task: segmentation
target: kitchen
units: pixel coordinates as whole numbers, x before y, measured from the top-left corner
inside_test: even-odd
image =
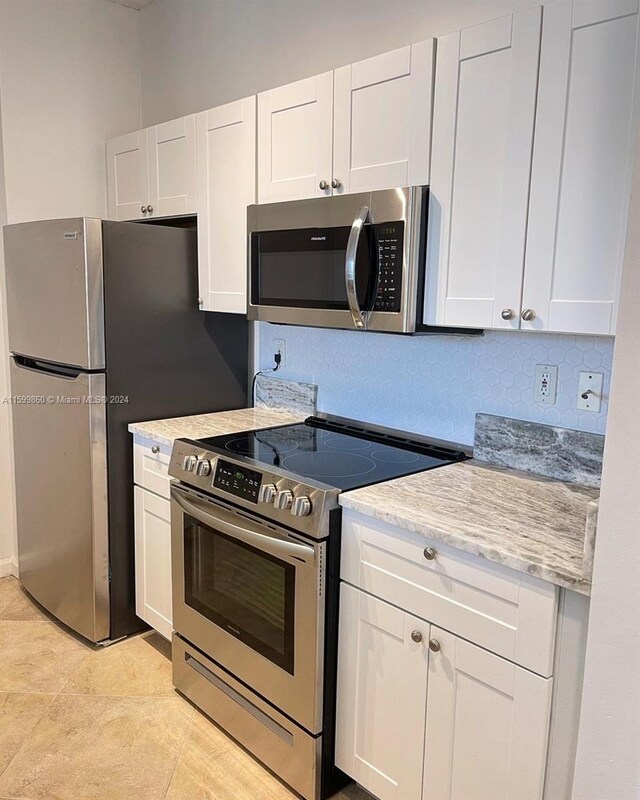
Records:
[[[172,619],[165,589],[172,566],[167,470],[182,485],[204,487],[178,471],[183,460],[169,464],[174,439],[199,439],[320,419],[305,441],[324,442],[326,414],[358,422],[378,447],[381,426],[422,446],[426,438],[465,456],[476,440],[476,458],[547,475],[559,483],[517,476],[464,489],[473,464],[457,463],[421,474],[419,505],[401,508],[392,487],[411,493],[412,476],[344,493],[341,597],[362,593],[362,608],[393,625],[409,623],[405,652],[345,628],[359,617],[350,598],[341,603],[337,668],[339,769],[379,797],[496,797],[550,797],[632,797],[635,647],[634,440],[633,310],[637,224],[626,224],[632,170],[637,3],[580,0],[535,6],[524,2],[395,3],[392,15],[384,3],[226,3],[155,0],[139,12],[100,0],[47,3],[47,20],[40,19],[41,2],[4,2],[0,51],[6,219],[10,223],[85,216],[117,220],[197,215],[200,308],[238,320],[246,309],[245,207],[258,202],[255,234],[265,240],[260,263],[271,253],[266,233],[293,227],[290,222],[261,227],[261,206],[294,200],[304,227],[322,227],[322,208],[349,209],[348,228],[363,205],[355,194],[429,185],[429,222],[396,216],[363,218],[362,228],[403,220],[406,233],[427,229],[426,323],[457,329],[453,335],[400,335],[350,329],[342,321],[323,327],[315,307],[249,302],[249,317],[255,320],[248,383],[258,369],[278,372],[256,379],[254,417],[202,419],[181,427],[144,421],[191,412],[159,413],[135,419],[132,472],[142,525],[156,549],[134,561],[152,591],[147,598],[136,585],[137,612],[158,631]],[[146,797],[290,796],[285,788],[198,713],[198,722],[175,720],[183,756],[170,756],[175,781],[156,757]],[[436,670],[455,642],[497,697],[514,697],[509,681],[530,676],[540,696],[525,703],[527,738],[504,734],[510,714],[490,692],[449,697],[450,686]],[[86,776],[50,784],[22,775],[25,765],[47,755],[25,736],[0,777],[0,797],[123,796]],[[154,691],[115,687],[120,666],[155,663],[136,637],[94,653],[82,669],[105,682],[92,699]],[[514,549],[528,538],[526,505],[507,506],[515,485],[545,493],[549,518],[532,520],[529,556],[518,561]],[[578,560],[595,499],[605,430],[607,434],[593,582]],[[17,573],[11,476],[2,483],[2,562]],[[382,587],[358,552],[396,559],[376,568],[393,574],[408,564],[419,541],[420,574]],[[524,586],[539,594],[530,629],[514,622],[515,598],[527,595]],[[564,672],[555,633],[568,620],[576,624],[575,649]],[[449,749],[439,733],[459,701],[457,712],[469,721]],[[374,725],[368,738],[351,713],[359,685]],[[586,670],[580,710],[541,712],[581,690],[586,645]],[[220,774],[234,775],[226,760],[242,766],[253,787],[220,783]],[[40,708],[29,716],[42,744],[54,724]],[[438,784],[441,765],[459,747],[464,755],[450,765],[457,786]],[[483,532],[505,529],[499,543],[473,540],[473,525],[492,519]],[[69,685],[43,692],[82,695],[69,649]],[[295,491],[272,510],[289,530]],[[367,327],[392,315],[379,308],[359,318]],[[276,702],[260,710],[281,709],[278,724],[289,725],[295,714]],[[45,623],[6,618],[6,631]],[[297,328],[282,310],[305,314],[310,324]],[[228,672],[221,654],[212,656],[218,682]],[[243,745],[290,785],[265,754]],[[8,406],[2,407],[3,442],[9,441]],[[357,641],[369,641],[370,659],[353,650]],[[314,261],[307,250],[296,263],[306,271]],[[406,594],[407,581],[423,586],[421,596]],[[459,509],[445,500],[455,481]],[[262,679],[259,668],[233,690]],[[4,475],[13,473],[4,443]],[[216,411],[213,398],[194,411]],[[389,679],[374,682],[376,664]],[[576,512],[562,519],[569,497]],[[281,463],[266,467],[279,480]]]

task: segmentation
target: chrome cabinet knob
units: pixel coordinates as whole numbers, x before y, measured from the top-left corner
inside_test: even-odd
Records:
[[[158,454],[160,451],[160,447],[157,445],[153,445],[151,449],[151,452],[154,454]]]
[[[535,317],[536,315],[534,310],[532,309],[524,309],[521,314],[522,319],[525,321],[532,321]]]
[[[334,178],[333,178],[331,182],[331,187],[334,189],[338,189],[340,188],[342,184],[341,183],[338,179]]]
[[[433,652],[439,652],[441,648],[440,642],[436,639],[430,639],[429,644],[429,649]]]
[[[292,506],[293,498],[293,494],[290,490],[286,489],[277,491],[275,498],[275,507],[280,510],[284,510],[288,509]]]
[[[147,213],[147,209],[145,205],[141,206],[141,213],[145,214]]]
[[[324,180],[320,180],[319,185],[320,190],[324,191],[328,189],[330,187],[329,186],[328,182]]]
[[[511,320],[515,317],[515,313],[513,309],[509,308],[506,308],[502,310],[501,315],[502,319],[507,321]]]
[[[153,208],[152,205],[147,205],[147,210],[150,214],[151,213],[153,212]]]
[[[423,551],[424,558],[427,560],[432,561],[436,558],[437,552],[434,548],[430,547],[426,547]]]
[[[415,630],[411,632],[411,638],[415,643],[419,643],[423,641],[423,635],[419,630]]]
[[[271,503],[273,502],[277,492],[277,488],[275,484],[271,483],[261,485],[259,492],[259,502],[266,503]]]
[[[197,460],[195,456],[192,455],[183,457],[182,465],[182,469],[187,472],[193,472],[196,466]]]
[[[198,477],[204,477],[208,476],[211,472],[211,462],[207,459],[202,458],[197,460],[195,472]]]
[[[308,516],[311,512],[312,506],[310,499],[305,495],[293,498],[293,500],[291,512],[293,516],[300,517]]]

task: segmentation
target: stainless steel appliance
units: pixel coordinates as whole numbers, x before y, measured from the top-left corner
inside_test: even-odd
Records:
[[[20,581],[26,590],[56,617],[92,642],[119,638],[143,627],[135,612],[134,579],[132,443],[127,428],[129,422],[239,407],[246,404],[248,324],[237,316],[205,314],[198,311],[196,230],[74,218],[13,225],[4,228],[15,461],[15,473]]]
[[[249,252],[248,257],[249,286],[248,319],[299,325],[399,333],[454,333],[477,334],[483,331],[427,326],[424,322],[428,186],[412,187],[288,202],[249,206],[248,211]]]
[[[435,468],[468,457],[465,452],[439,442],[406,436],[332,417],[312,417],[302,423],[197,440],[180,439],[174,443],[169,472],[176,480],[172,486],[173,646],[174,685],[304,797],[314,800],[330,794],[336,775],[333,762],[337,620],[340,536],[339,492],[415,472]]]

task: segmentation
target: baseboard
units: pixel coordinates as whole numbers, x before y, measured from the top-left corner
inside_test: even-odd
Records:
[[[17,561],[11,558],[0,559],[0,578],[6,577],[11,575],[17,577],[18,577],[18,566]]]

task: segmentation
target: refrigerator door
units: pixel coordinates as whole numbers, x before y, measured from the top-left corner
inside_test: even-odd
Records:
[[[19,569],[21,583],[28,592],[57,618],[89,640],[96,642],[108,638],[110,628],[109,603],[108,527],[106,444],[106,408],[104,402],[89,402],[105,394],[105,374],[88,374],[14,356],[11,363],[11,382],[14,401],[13,414]]]
[[[72,218],[10,225],[4,228],[7,293],[7,311],[9,327],[9,350],[14,353],[89,370],[105,369],[102,251],[102,229],[100,219]]]

